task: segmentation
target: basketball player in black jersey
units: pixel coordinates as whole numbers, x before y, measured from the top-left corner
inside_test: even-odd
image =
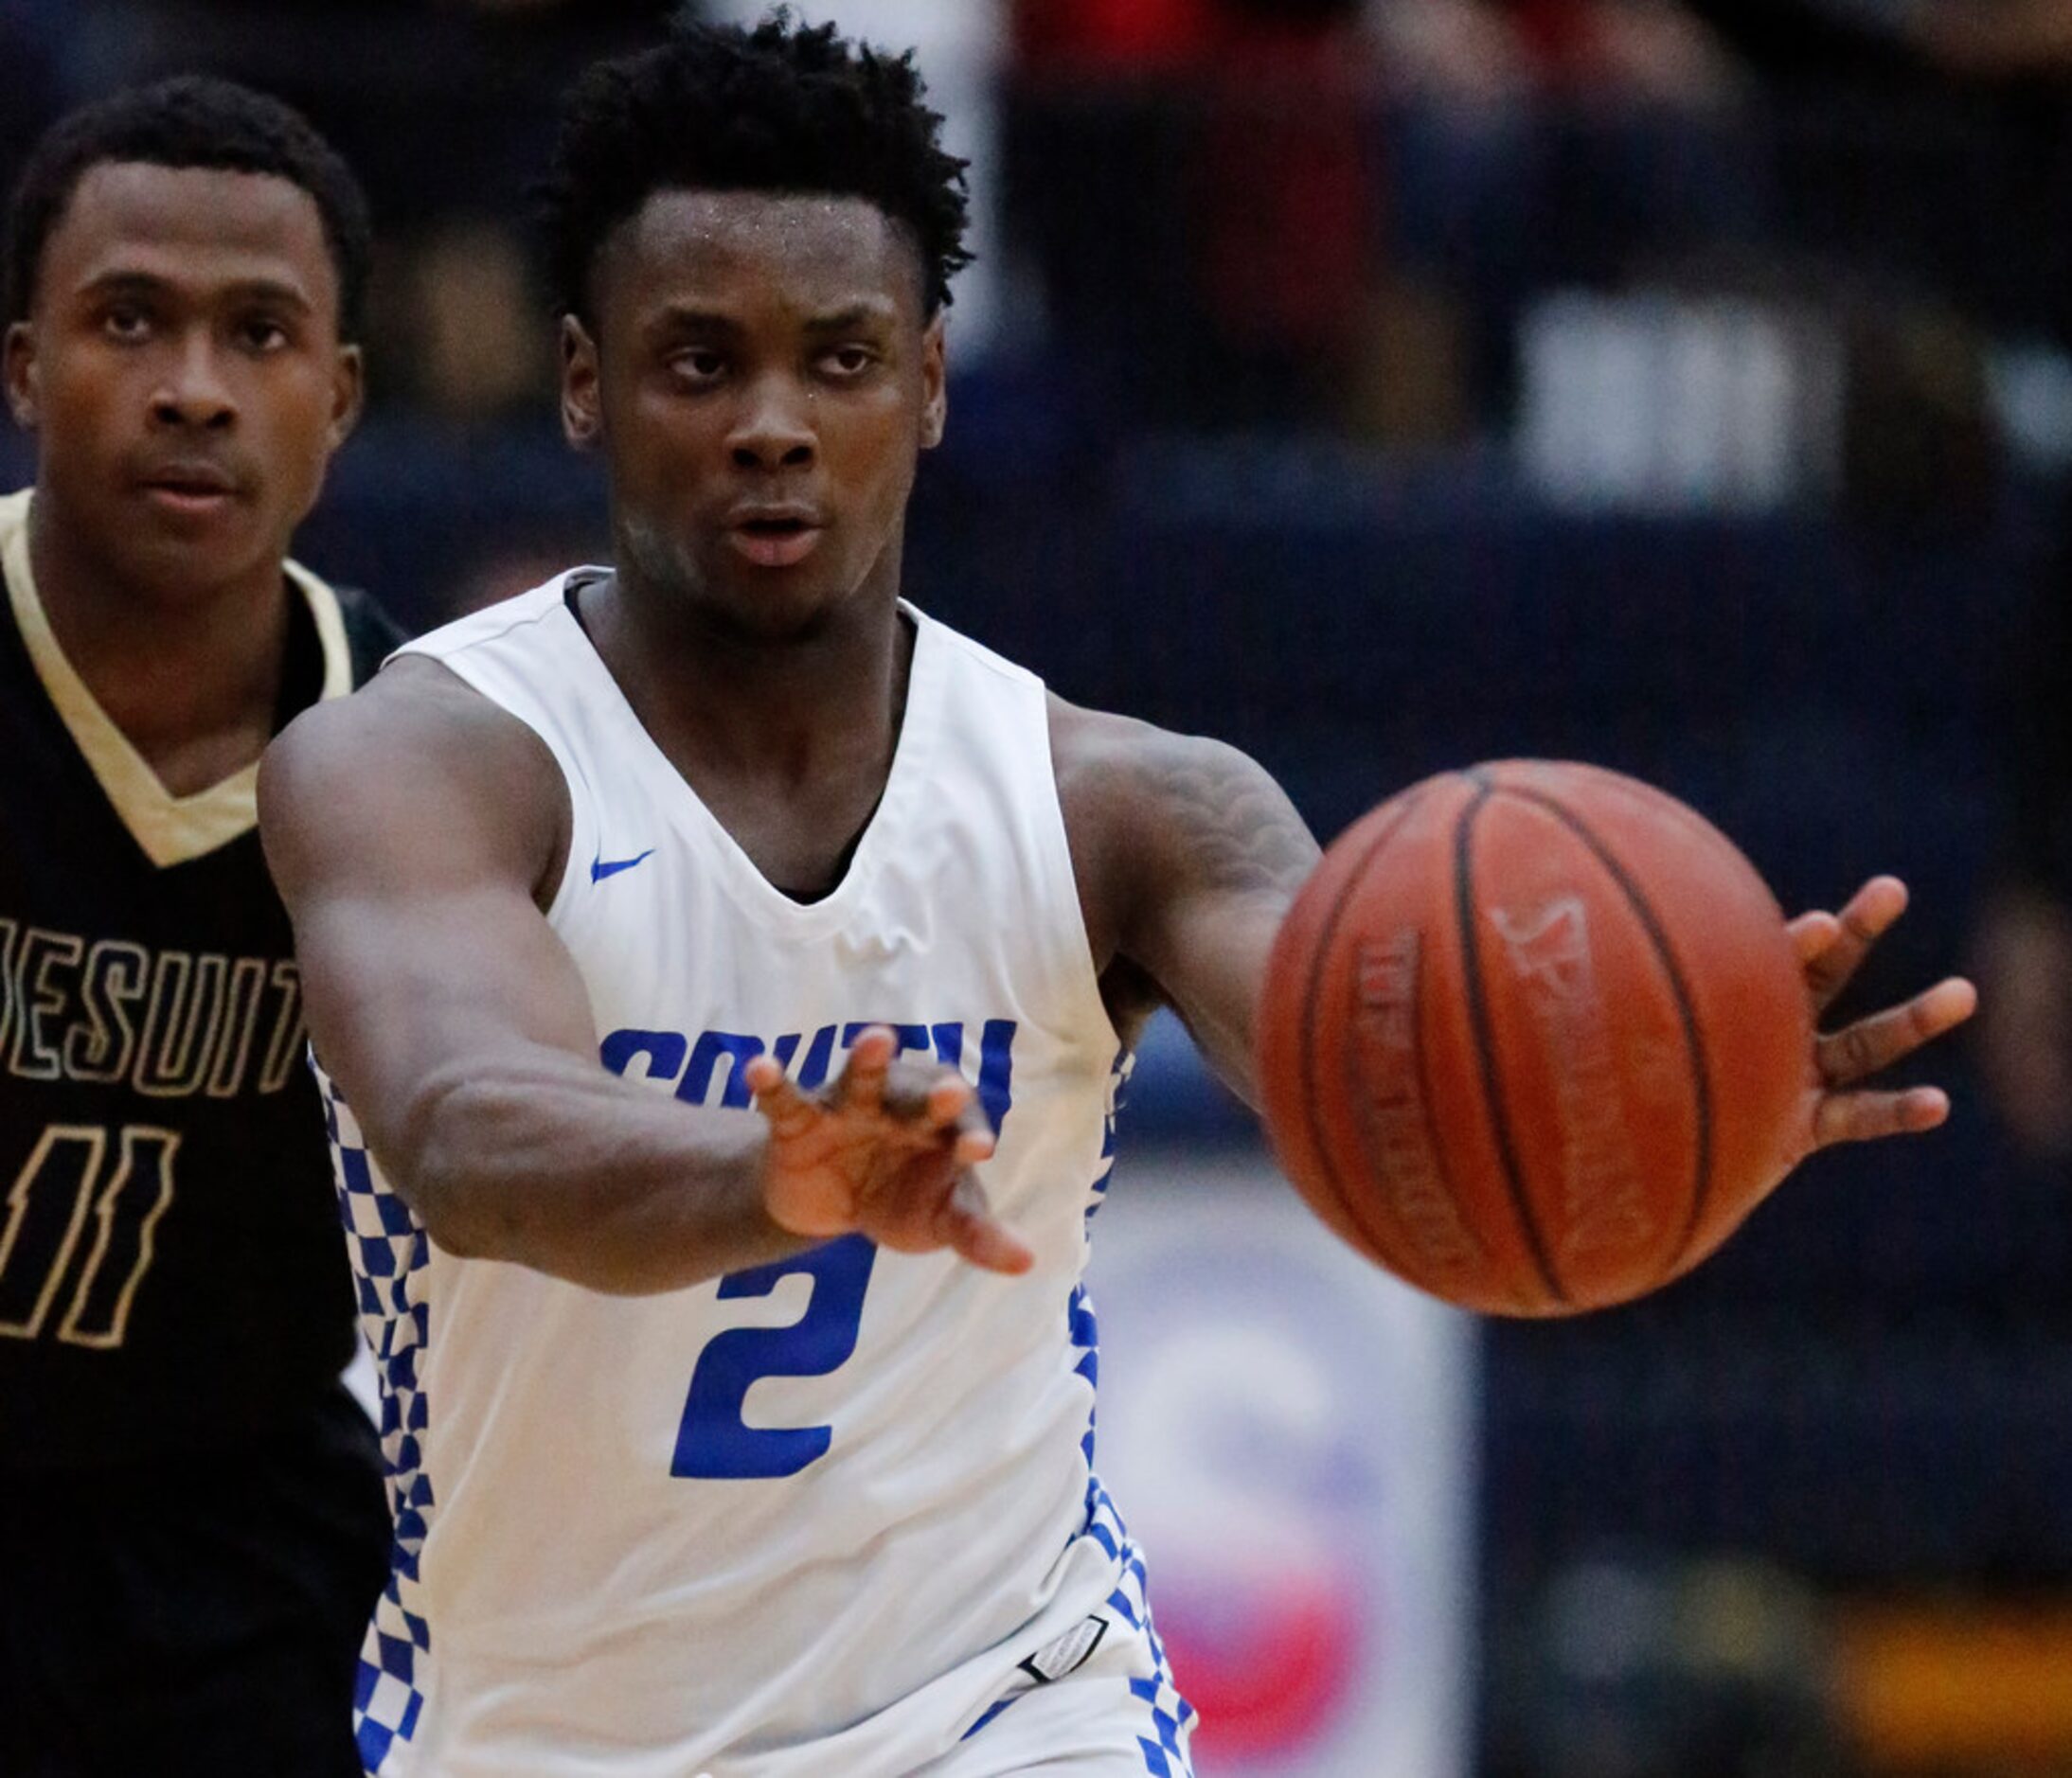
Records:
[[[61,121],[31,156],[7,219],[5,376],[10,412],[36,439],[36,483],[0,507],[0,1770],[12,1778],[322,1778],[357,1771],[349,1728],[355,1649],[385,1566],[388,1527],[372,1430],[337,1380],[350,1356],[352,1309],[285,916],[267,878],[255,826],[255,764],[267,739],[296,712],[367,677],[394,637],[377,612],[287,562],[288,545],[361,405],[359,322],[370,247],[364,202],[349,172],[302,118],[276,101],[224,82],[187,80],[120,96]]]

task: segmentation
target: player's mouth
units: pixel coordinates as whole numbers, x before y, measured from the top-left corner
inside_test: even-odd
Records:
[[[155,466],[142,473],[137,484],[148,502],[161,511],[179,518],[203,519],[218,516],[238,501],[241,491],[237,479],[222,466],[205,460]]]
[[[801,507],[776,507],[741,509],[729,516],[727,539],[736,551],[751,562],[764,568],[787,568],[797,565],[814,551],[825,530],[817,515]]]

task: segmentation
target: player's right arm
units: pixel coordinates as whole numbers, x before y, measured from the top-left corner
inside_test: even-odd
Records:
[[[615,1077],[598,1063],[590,1001],[577,966],[545,916],[570,844],[568,792],[557,764],[535,734],[435,664],[404,659],[351,698],[317,705],[292,724],[266,754],[259,784],[260,823],[269,862],[294,922],[312,1040],[388,1178],[442,1248],[461,1255],[512,1261],[605,1292],[634,1294],[669,1290],[783,1257],[854,1228],[908,1252],[946,1246],[999,1271],[1023,1270],[1027,1252],[988,1215],[969,1165],[991,1147],[964,1083],[892,1070],[889,1040],[862,1039],[839,1080],[812,1096],[761,1070],[750,1076],[766,1116],[687,1105]]]

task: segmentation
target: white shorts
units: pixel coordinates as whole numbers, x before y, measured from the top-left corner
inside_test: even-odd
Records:
[[[1197,1715],[1173,1687],[1161,1645],[1148,1619],[1138,1627],[1112,1609],[1096,1616],[1105,1624],[1099,1643],[1081,1663],[1052,1680],[1038,1677],[1043,1654],[996,1698],[956,1749],[923,1767],[913,1778],[1009,1778],[1026,1773],[1047,1778],[1194,1778],[1188,1748]]]

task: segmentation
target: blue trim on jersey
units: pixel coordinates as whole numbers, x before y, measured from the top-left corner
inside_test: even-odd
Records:
[[[1145,1564],[1119,1514],[1095,1470],[1098,1400],[1090,1400],[1087,1428],[1081,1443],[1088,1472],[1084,1521],[1078,1537],[1094,1541],[1122,1570],[1118,1585],[1105,1603],[1122,1622],[1145,1637],[1154,1663],[1155,1679],[1130,1681],[1133,1692],[1150,1705],[1152,1735],[1137,1737],[1148,1772],[1158,1778],[1193,1778],[1186,1744],[1197,1714],[1173,1685],[1169,1661],[1152,1620]],[[1102,1169],[1091,1184],[1084,1224],[1087,1239],[1112,1183],[1118,1128],[1136,1058],[1125,1048],[1114,1059],[1101,1151]],[[1099,1325],[1092,1299],[1082,1284],[1076,1284],[1066,1306],[1069,1344],[1081,1354],[1074,1369],[1099,1396]],[[991,1707],[969,1734],[974,1734],[1025,1692],[1018,1692]]]
[[[1138,1744],[1148,1771],[1154,1778],[1191,1778],[1191,1767],[1182,1737],[1193,1715],[1191,1706],[1177,1698],[1164,1673],[1162,1661],[1160,1678],[1152,1680],[1134,1680],[1129,1682],[1132,1693],[1149,1705],[1156,1739],[1138,1736]],[[1168,1705],[1177,1699],[1177,1712]]]
[[[1117,1583],[1103,1608],[1146,1643],[1154,1668],[1152,1678],[1128,1680],[1131,1693],[1147,1706],[1148,1733],[1136,1736],[1147,1772],[1157,1778],[1194,1778],[1188,1746],[1198,1716],[1194,1708],[1177,1689],[1166,1649],[1157,1633],[1149,1600],[1147,1567],[1113,1502],[1097,1478],[1090,1478],[1087,1498],[1088,1522],[1081,1535],[1095,1541],[1120,1568]],[[999,1717],[1008,1707],[1036,1688],[1020,1685],[1013,1693],[993,1702],[961,1739],[969,1740]]]
[[[376,1359],[381,1398],[380,1435],[394,1530],[390,1575],[375,1607],[361,1652],[354,1697],[354,1734],[366,1772],[379,1775],[396,1742],[413,1740],[423,1708],[423,1662],[431,1651],[431,1625],[412,1606],[435,1498],[422,1455],[430,1408],[420,1380],[419,1361],[429,1342],[428,1308],[412,1299],[411,1283],[429,1263],[429,1236],[406,1205],[378,1182],[349,1105],[317,1068],[348,1254],[364,1331]]]
[[[1089,1402],[1088,1424],[1081,1444],[1090,1479],[1089,1499],[1098,1484],[1093,1482],[1098,1417],[1099,1351],[1098,1318],[1084,1283],[1075,1283],[1066,1307],[1068,1341],[1081,1355],[1075,1365],[1076,1373],[1085,1379],[1093,1396]],[[1104,1164],[1099,1175],[1091,1182],[1083,1226],[1084,1238],[1090,1242],[1093,1222],[1106,1198],[1112,1181],[1118,1124],[1134,1061],[1134,1054],[1126,1049],[1118,1052],[1112,1065],[1100,1158]]]
[[[999,1699],[990,1706],[963,1735],[959,1740],[970,1740],[991,1723],[1022,1697],[1027,1696],[1027,1692],[1018,1692]]]

